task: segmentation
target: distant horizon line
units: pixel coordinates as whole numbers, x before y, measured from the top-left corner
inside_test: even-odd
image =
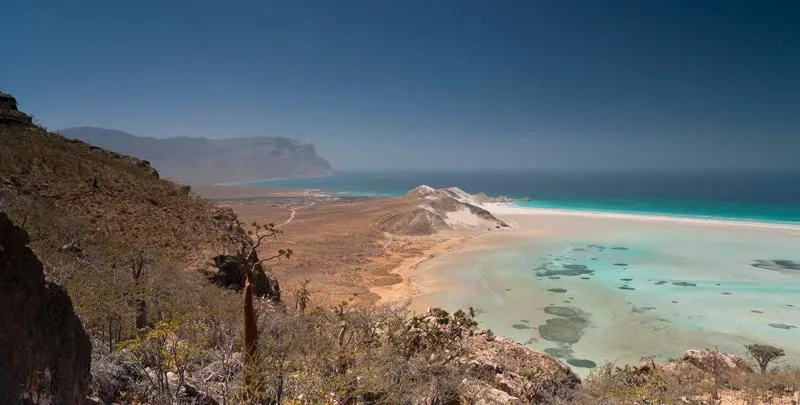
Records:
[[[576,168],[537,168],[533,167],[523,168],[515,168],[510,168],[364,168],[334,169],[335,173],[360,172],[417,172],[421,173],[440,172],[525,172],[530,173],[534,172],[549,173],[580,173],[591,172],[599,174],[622,173],[628,173],[635,172],[636,174],[673,173],[730,173],[743,172],[752,173],[756,172],[771,173],[800,174],[800,168],[726,168],[722,167],[716,168],[620,168],[582,167]]]

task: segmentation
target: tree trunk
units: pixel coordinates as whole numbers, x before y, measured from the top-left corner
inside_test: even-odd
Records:
[[[146,301],[142,299],[137,299],[136,302],[137,315],[136,316],[136,328],[141,329],[146,328],[148,325],[147,319],[148,321],[147,305]]]
[[[257,373],[255,368],[258,356],[258,335],[253,297],[254,279],[252,269],[245,263],[246,280],[244,287],[244,325],[245,329],[244,338],[245,349],[244,366],[246,390],[249,392],[258,389],[258,383],[254,378]]]

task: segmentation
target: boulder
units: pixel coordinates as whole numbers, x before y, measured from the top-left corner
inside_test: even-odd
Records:
[[[691,349],[684,352],[683,360],[704,371],[709,372],[717,372],[729,375],[734,374],[748,374],[753,372],[752,368],[740,357],[734,354],[708,350]]]
[[[143,381],[147,378],[137,366],[117,356],[99,355],[92,360],[92,393],[93,397],[98,399],[100,403],[108,404],[113,403],[119,400],[121,393],[136,391],[136,385],[139,381]]]
[[[512,339],[493,335],[487,331],[481,331],[467,339],[465,344],[467,355],[464,361],[473,378],[485,382],[490,386],[527,403],[547,403],[549,398],[566,396],[580,385],[580,378],[563,362],[545,353],[536,351]]]
[[[7,404],[20,403],[43,404],[79,404],[84,402],[90,382],[91,344],[80,320],[75,313],[70,299],[63,287],[45,280],[42,264],[27,245],[29,241],[27,233],[19,227],[14,226],[4,213],[0,211],[0,305],[3,309],[0,314],[0,403]]]
[[[244,261],[240,256],[230,255],[220,255],[213,258],[216,271],[208,276],[209,280],[223,287],[239,290],[244,287],[245,273]],[[268,275],[264,269],[259,264],[256,273],[255,295],[259,297],[265,297],[274,302],[280,302],[281,298],[280,286],[276,278]]]
[[[493,387],[486,382],[476,379],[465,379],[462,383],[462,403],[473,405],[492,405],[499,404],[520,405],[524,403],[518,398],[510,395],[503,391]]]

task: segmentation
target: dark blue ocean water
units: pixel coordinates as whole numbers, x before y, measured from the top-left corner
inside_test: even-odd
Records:
[[[399,195],[421,184],[437,187],[457,186],[471,193],[484,192],[488,194],[531,199],[519,205],[539,207],[610,212],[639,213],[776,222],[800,223],[800,172],[624,172],[547,172],[525,171],[345,171],[327,178],[275,180],[248,182],[249,186],[266,187],[318,189],[352,195]]]

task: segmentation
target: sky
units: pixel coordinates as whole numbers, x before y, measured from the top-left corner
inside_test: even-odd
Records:
[[[85,126],[112,128],[147,137],[198,136],[218,138],[248,136],[287,136],[315,143],[319,153],[339,169],[583,168],[588,169],[800,169],[800,3],[796,1],[631,0],[627,1],[444,0],[140,1],[27,1],[4,3],[0,23],[0,34],[4,39],[0,72],[0,90],[15,94],[22,108],[50,129]]]

